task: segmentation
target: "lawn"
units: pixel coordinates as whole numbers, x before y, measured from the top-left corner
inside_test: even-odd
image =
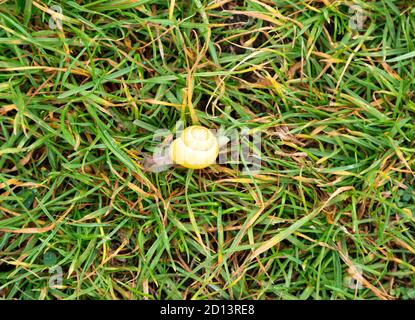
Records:
[[[96,1],[0,0],[0,298],[16,299],[415,299],[415,4],[413,0],[337,1],[333,0],[100,0]],[[175,165],[153,171],[147,164],[162,144],[168,146],[180,123],[240,134],[249,151],[261,164],[254,172],[246,155],[224,160],[199,171]],[[228,142],[220,150],[226,157],[232,146]]]

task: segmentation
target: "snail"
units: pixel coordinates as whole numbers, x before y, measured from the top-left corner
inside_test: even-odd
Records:
[[[173,162],[187,168],[194,169],[200,169],[205,168],[214,163],[219,153],[219,144],[214,134],[206,128],[198,125],[194,125],[187,128],[183,131],[179,138],[173,141],[169,149],[169,156]]]
[[[170,143],[161,148],[151,157],[145,158],[143,164],[145,169],[154,172],[158,172],[168,169],[173,163],[189,169],[202,169],[214,164],[218,156],[220,147],[226,144],[228,140],[224,137],[217,137],[208,128],[198,125],[192,125],[183,130],[183,131],[179,137]]]

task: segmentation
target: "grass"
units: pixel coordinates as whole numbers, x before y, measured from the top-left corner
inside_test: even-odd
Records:
[[[415,299],[415,143],[415,4],[408,0],[338,1],[290,0],[129,0],[90,1],[0,0],[0,297],[7,299]],[[155,150],[154,130],[173,129],[178,120],[227,130],[247,128],[261,134],[262,171],[252,176],[242,174],[242,164],[226,163],[195,171],[174,167],[159,173],[147,172],[141,162]],[[361,5],[367,18],[361,31],[350,29],[351,5]],[[50,29],[51,5],[61,5],[63,17],[62,30],[54,19]],[[362,285],[361,289],[346,285],[351,278]]]

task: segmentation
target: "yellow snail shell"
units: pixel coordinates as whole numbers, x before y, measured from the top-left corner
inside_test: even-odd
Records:
[[[201,169],[207,167],[215,162],[219,152],[219,145],[216,137],[210,130],[202,126],[195,125],[184,129],[180,137],[173,141],[170,147],[169,153],[171,160],[175,163],[187,168],[194,169]]]

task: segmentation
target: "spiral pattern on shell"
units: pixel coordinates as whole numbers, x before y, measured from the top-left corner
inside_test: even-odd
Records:
[[[201,169],[207,167],[215,162],[219,152],[219,147],[217,139],[211,131],[203,126],[195,125],[187,128],[183,131],[179,138],[173,141],[170,147],[170,156],[173,162],[187,168],[196,169]]]

